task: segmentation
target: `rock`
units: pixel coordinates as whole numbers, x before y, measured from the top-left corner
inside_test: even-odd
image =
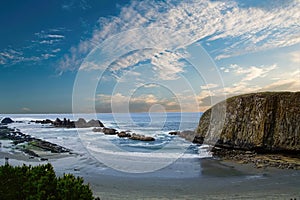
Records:
[[[90,120],[87,124],[88,127],[104,127],[103,123],[101,121],[92,119],[93,120]]]
[[[35,120],[37,121],[32,120],[31,122],[42,124],[53,124],[53,121],[49,119],[45,119],[47,120]]]
[[[53,124],[55,127],[70,128],[75,128],[75,123],[69,119],[63,118],[65,119],[61,120],[58,118],[53,122]]]
[[[195,136],[192,142],[196,144],[203,144],[204,138],[205,137],[199,136]]]
[[[171,131],[173,132],[169,132],[169,135],[178,135],[179,132],[175,131]]]
[[[298,154],[300,151],[300,141],[299,137],[300,133],[300,125],[299,121],[300,117],[300,92],[266,92],[262,93],[257,93],[242,95],[230,98],[222,102],[217,104],[205,112],[201,117],[197,131],[197,136],[203,137],[205,143],[215,145],[219,147],[231,149],[239,149],[249,151],[277,153],[289,153]]]
[[[85,119],[81,118],[80,118],[76,121],[75,122],[75,126],[78,128],[83,128],[87,127],[87,123]]]
[[[104,127],[103,123],[101,121],[97,120],[93,120],[93,119],[87,122],[85,119],[81,118],[80,118],[76,121],[72,121],[69,119],[63,118],[65,119],[61,120],[58,118],[52,123],[55,127],[70,128],[81,128],[98,127]],[[44,120],[42,121],[38,121],[38,123],[45,123],[50,121]]]
[[[147,136],[136,134],[133,133],[129,139],[133,140],[146,141],[155,141],[155,138],[148,136]]]
[[[107,135],[116,135],[117,133],[116,129],[109,128],[105,128],[105,126],[102,130],[103,133]]]
[[[92,131],[95,132],[103,132],[103,129],[101,128],[93,128]]]
[[[5,124],[9,124],[14,122],[11,118],[5,117],[7,118],[2,119],[1,123]]]
[[[120,138],[128,137],[131,137],[131,134],[124,131],[122,131],[117,134]]]
[[[184,131],[178,132],[178,135],[183,138],[187,140],[188,141],[193,142],[195,138],[195,133],[196,135],[195,131],[185,130]]]

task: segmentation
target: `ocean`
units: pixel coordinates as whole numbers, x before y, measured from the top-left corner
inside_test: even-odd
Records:
[[[178,177],[192,177],[201,175],[201,167],[198,159],[212,156],[203,147],[187,141],[177,136],[167,134],[172,131],[189,130],[195,130],[200,119],[201,113],[136,113],[124,114],[100,113],[98,114],[17,114],[3,115],[0,117],[9,117],[18,122],[8,125],[12,128],[19,129],[21,132],[62,146],[70,149],[78,156],[74,156],[53,160],[52,162],[57,171],[63,173],[75,173],[79,171],[83,173],[91,171],[101,174],[124,176],[129,176],[139,174],[155,176]],[[154,137],[156,141],[148,142],[132,140],[126,138],[120,138],[115,135],[105,135],[100,132],[93,132],[91,128],[54,128],[49,125],[36,124],[29,121],[36,120],[64,118],[76,120],[81,117],[87,120],[94,119],[98,119],[107,127],[116,129],[119,131],[130,131],[133,133]]]

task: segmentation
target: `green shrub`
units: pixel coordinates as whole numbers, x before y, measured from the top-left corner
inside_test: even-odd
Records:
[[[70,174],[66,174],[62,177],[57,178],[51,164],[44,165],[40,165],[35,167],[23,165],[14,167],[9,165],[0,166],[0,195],[1,199],[23,199],[34,200],[38,199],[45,200],[50,200],[54,199],[61,200],[73,200],[77,199],[90,200],[94,199],[89,185],[85,185],[83,179]]]

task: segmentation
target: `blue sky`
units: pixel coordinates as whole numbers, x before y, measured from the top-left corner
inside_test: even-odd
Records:
[[[3,0],[0,9],[0,87],[1,92],[0,113],[45,113],[84,112],[104,112],[145,112],[149,110],[162,111],[185,111],[189,112],[204,111],[213,104],[230,96],[245,93],[263,91],[300,91],[300,0],[253,0],[249,1],[235,0],[230,1],[216,0],[194,0],[182,1],[176,0],[156,1],[76,0],[43,2],[39,1],[9,1]]]

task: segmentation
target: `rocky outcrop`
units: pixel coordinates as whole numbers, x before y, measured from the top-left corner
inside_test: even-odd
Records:
[[[56,120],[52,122],[53,126],[56,127],[71,128],[75,128],[75,122],[74,122],[69,119],[63,118],[65,119],[61,120],[58,118]]]
[[[116,135],[121,138],[127,138],[132,140],[147,141],[155,141],[155,138],[148,136],[143,135],[134,133],[130,134],[129,132],[131,131],[122,131],[118,132],[117,130],[112,128],[108,128],[104,127],[105,128],[95,128],[91,131],[96,132],[101,132],[105,134],[106,135]]]
[[[104,127],[103,123],[101,121],[97,120],[93,120],[93,119],[87,122],[85,119],[81,118],[80,118],[76,121],[72,121],[69,119],[64,118],[63,120],[62,120],[58,118],[54,121],[50,120],[51,119],[42,120],[30,121],[33,122],[43,124],[51,124],[55,127],[66,128],[81,128],[98,127]]]
[[[39,139],[23,133],[17,130],[12,129],[5,127],[1,127],[0,132],[0,138],[3,139],[7,139],[12,140],[14,145],[20,144],[25,143],[23,144],[28,144],[39,148],[46,151],[50,151],[53,153],[69,153],[72,151],[71,150],[53,143]],[[22,151],[30,156],[39,157],[38,155],[29,149],[23,148],[21,148],[21,152]]]
[[[203,138],[204,143],[212,144],[218,147],[232,149],[253,150],[257,152],[275,152],[296,153],[300,153],[300,92],[266,92],[262,93],[257,93],[242,95],[230,98],[214,106],[205,112],[201,117],[197,131],[197,138]]]
[[[5,124],[9,124],[15,122],[10,118],[7,117],[3,119],[2,118],[1,123]]]

